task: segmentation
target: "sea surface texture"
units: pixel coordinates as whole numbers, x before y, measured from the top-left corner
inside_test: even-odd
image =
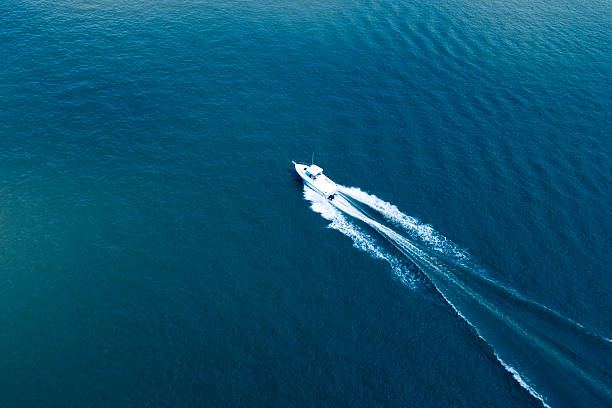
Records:
[[[417,0],[258,0],[3,0],[0,5],[0,406],[7,407],[612,407],[612,3],[608,0],[469,0],[447,1]],[[309,163],[313,158],[340,187],[341,209],[304,187],[290,160]]]

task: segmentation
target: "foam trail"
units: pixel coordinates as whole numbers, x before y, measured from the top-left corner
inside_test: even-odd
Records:
[[[547,314],[547,317],[563,320],[567,323],[588,334],[599,338],[603,341],[612,344],[612,340],[589,330],[579,323],[539,303],[525,297],[512,288],[488,276],[487,271],[476,263],[465,249],[460,247],[438,232],[431,226],[423,223],[416,218],[405,214],[398,207],[356,187],[339,186],[339,190],[344,194],[352,199],[373,209],[382,215],[386,219],[396,225],[401,227],[417,240],[425,244],[425,248],[443,255],[447,259],[451,259],[466,272],[479,279],[486,280],[498,290],[503,290],[510,296],[515,297],[519,302],[527,303],[536,308],[541,309],[541,313]]]
[[[350,221],[336,208],[320,195],[309,188],[304,186],[304,197],[311,202],[311,208],[316,212],[320,214],[326,219],[330,221],[329,227],[338,231],[350,238],[353,242],[354,247],[367,253],[376,259],[382,260],[388,263],[395,276],[401,281],[409,287],[414,289],[417,285],[418,279],[413,272],[411,272],[403,262],[380,247],[372,237]]]
[[[602,395],[608,394],[610,390],[606,384],[602,382],[591,373],[586,371],[563,352],[565,350],[556,348],[547,338],[525,326],[520,322],[506,315],[496,306],[460,280],[453,276],[445,268],[400,235],[388,228],[372,220],[363,220],[393,241],[394,241],[405,254],[416,263],[424,266],[428,276],[438,289],[445,284],[450,283],[460,290],[461,294],[469,297],[479,306],[495,316],[499,322],[503,323],[515,334],[522,337],[541,353],[545,353],[559,365],[571,367],[574,372],[578,373],[592,392]],[[497,358],[507,370],[513,374],[514,378],[534,396],[539,399],[546,405],[546,401],[530,381],[525,379],[512,365],[507,363],[495,352]],[[462,312],[449,295],[447,291],[440,291],[443,297],[464,320],[473,327],[480,337],[487,342],[487,336],[483,331],[480,325],[474,322]],[[441,278],[448,282],[440,283]]]
[[[552,310],[531,300],[487,277],[471,259],[466,251],[460,248],[428,226],[415,219],[404,214],[396,207],[358,189],[341,187],[342,194],[333,200],[333,206],[320,195],[319,200],[340,215],[346,214],[368,225],[389,241],[423,272],[450,306],[473,328],[480,338],[492,346],[494,355],[506,370],[510,372],[517,382],[545,405],[568,405],[609,406],[612,402],[612,376],[608,371],[612,365],[612,341],[589,330]],[[358,207],[359,202],[383,214],[384,218],[408,232],[411,237],[425,246],[425,250],[392,229],[372,218]],[[339,229],[334,223],[339,218],[335,215],[330,226]],[[319,195],[312,191],[310,200]]]
[[[428,244],[430,248],[438,252],[454,258],[454,259],[466,264],[470,257],[466,250],[458,246],[439,233],[431,226],[423,223],[415,217],[409,216],[400,211],[396,206],[381,199],[374,195],[367,193],[356,187],[349,187],[339,186],[342,193],[351,198],[361,203],[366,205],[382,214],[386,219],[403,228],[414,238]]]

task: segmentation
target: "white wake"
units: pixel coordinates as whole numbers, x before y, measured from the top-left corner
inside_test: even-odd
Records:
[[[356,187],[348,187],[340,186],[340,191],[344,194],[357,201],[366,205],[382,214],[386,219],[408,232],[411,238],[421,241],[426,244],[430,248],[441,254],[448,256],[462,263],[467,263],[470,258],[468,252],[464,249],[458,246],[438,232],[431,226],[422,222],[416,218],[405,214],[394,205],[379,198],[373,194],[369,194]]]
[[[311,189],[305,186],[304,189],[304,196],[311,204],[311,209],[318,213],[326,219],[330,221],[329,227],[340,232],[351,239],[354,247],[367,253],[374,258],[387,262],[395,276],[403,283],[411,288],[415,288],[418,280],[414,273],[410,271],[406,264],[396,257],[384,250],[381,246],[377,244],[376,240],[362,229],[351,221],[337,208],[330,204],[330,202]]]
[[[355,247],[368,253],[375,258],[386,261],[401,281],[414,288],[418,279],[402,260],[383,249],[376,240],[353,222],[356,219],[371,227],[394,246],[419,268],[453,310],[469,324],[484,341],[491,345],[495,356],[505,369],[509,371],[518,383],[546,406],[553,400],[578,402],[583,395],[595,397],[594,402],[608,401],[612,396],[607,363],[612,353],[612,343],[609,339],[587,330],[583,326],[499,283],[488,277],[486,271],[474,262],[466,250],[456,245],[428,225],[403,213],[395,206],[357,188],[340,186],[339,191],[332,203],[317,193],[305,187],[304,196],[311,204],[311,208],[330,221],[329,227],[339,231],[351,239]],[[407,232],[408,238],[371,217],[361,208],[361,204],[379,213],[389,222]],[[552,395],[539,389],[537,384],[550,384],[551,380],[562,395]],[[565,381],[581,386],[581,391],[577,392],[566,386]],[[566,369],[566,381],[556,373],[561,369]],[[516,348],[514,342],[519,339],[524,347]],[[592,350],[580,354],[580,350]]]

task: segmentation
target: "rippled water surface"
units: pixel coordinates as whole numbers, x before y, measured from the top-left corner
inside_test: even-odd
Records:
[[[0,397],[3,406],[458,406],[517,407],[610,406],[612,315],[611,191],[612,177],[612,7],[608,1],[490,1],[251,1],[5,0],[0,6],[0,347]],[[312,154],[330,177],[383,212],[396,205],[394,231],[379,234],[372,223],[331,212],[307,194],[291,168],[291,159],[309,162]],[[421,241],[424,253],[465,268],[447,276],[407,249]],[[388,240],[397,230],[412,242],[403,246]],[[550,363],[556,376],[537,369]]]

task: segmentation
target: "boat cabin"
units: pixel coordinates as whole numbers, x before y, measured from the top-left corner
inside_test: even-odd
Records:
[[[305,174],[309,177],[314,180],[317,176],[323,172],[323,169],[316,165],[310,165],[305,172]]]

